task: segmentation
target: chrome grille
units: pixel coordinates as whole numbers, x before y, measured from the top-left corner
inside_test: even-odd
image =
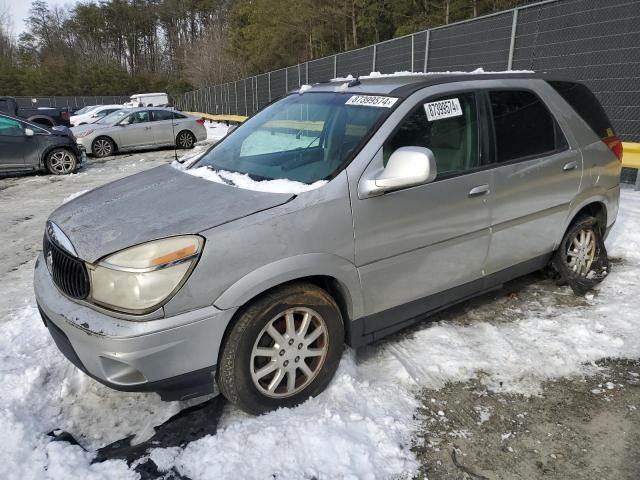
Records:
[[[49,235],[45,232],[43,244],[43,251],[46,263],[54,282],[61,291],[72,298],[79,299],[84,299],[89,295],[90,285],[87,271],[83,262],[65,251],[49,238]]]

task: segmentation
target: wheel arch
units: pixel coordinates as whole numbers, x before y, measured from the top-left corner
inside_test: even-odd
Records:
[[[67,145],[51,145],[44,149],[41,155],[39,167],[41,169],[46,169],[46,162],[47,158],[52,151],[56,149],[63,149],[68,151],[72,153],[76,156],[76,161],[78,161],[77,155],[73,148]]]
[[[51,117],[43,115],[36,115],[30,117],[26,119],[27,121],[41,125],[48,126],[52,127],[57,125],[56,121]],[[47,123],[42,123],[45,122]]]
[[[591,216],[597,219],[599,228],[602,230],[602,234],[606,230],[608,219],[607,207],[603,199],[591,199],[591,200],[583,204],[576,208],[567,225],[564,233],[580,218],[586,216]]]
[[[292,283],[301,282],[311,283],[327,291],[334,299],[339,307],[345,323],[361,317],[364,309],[359,278],[355,265],[343,258],[328,254],[307,254],[284,259],[264,266],[245,276],[226,289],[214,303],[215,307],[223,310],[237,308],[237,312],[226,327],[226,332],[231,329],[235,320],[244,307],[263,295],[267,294],[275,289]],[[345,324],[345,332],[349,332],[350,328]]]

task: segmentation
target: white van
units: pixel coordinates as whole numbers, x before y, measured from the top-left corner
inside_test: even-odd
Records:
[[[163,107],[168,105],[169,103],[168,95],[165,93],[147,93],[143,94],[135,94],[130,97],[130,102],[126,103],[125,106],[136,107],[142,106],[147,107]]]

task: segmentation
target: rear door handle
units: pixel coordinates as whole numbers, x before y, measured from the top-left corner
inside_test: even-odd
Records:
[[[469,197],[484,195],[489,193],[490,192],[489,185],[480,185],[471,189],[468,194]]]
[[[563,167],[563,171],[570,171],[576,169],[578,165],[577,166],[577,161],[573,161],[566,163]]]

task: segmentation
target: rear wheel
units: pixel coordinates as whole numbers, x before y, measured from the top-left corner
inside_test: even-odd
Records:
[[[560,277],[560,281],[568,283],[576,294],[582,295],[599,283],[605,278],[609,271],[609,262],[602,232],[596,218],[589,216],[584,216],[575,221],[567,231],[558,249],[555,253],[552,262]]]
[[[182,149],[188,149],[193,148],[196,141],[196,139],[192,132],[186,130],[181,132],[177,135],[176,142],[177,146]]]
[[[57,175],[63,175],[73,173],[77,167],[77,157],[72,151],[61,148],[53,149],[47,156],[46,161],[46,167],[50,174]]]
[[[259,414],[281,407],[292,407],[323,391],[329,383],[337,368],[343,348],[344,338],[344,328],[339,308],[328,293],[312,284],[300,283],[278,288],[255,301],[242,312],[227,338],[221,351],[218,372],[218,383],[221,391],[226,398],[248,413]]]
[[[113,154],[115,150],[115,146],[112,140],[106,137],[99,137],[93,141],[92,146],[92,152],[95,157],[101,158],[109,156]]]

